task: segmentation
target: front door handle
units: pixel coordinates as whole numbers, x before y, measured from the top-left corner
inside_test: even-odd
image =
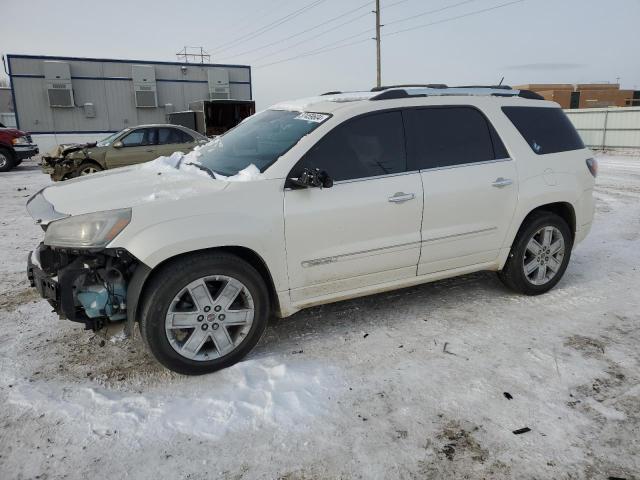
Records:
[[[502,177],[498,177],[492,184],[493,187],[499,188],[503,188],[512,184],[514,182],[510,179],[507,179]]]
[[[149,153],[153,153],[156,151],[152,149],[147,149],[146,152]]]
[[[388,201],[394,203],[403,203],[407,201],[412,200],[415,198],[415,194],[411,193],[397,192],[392,196],[388,198]]]

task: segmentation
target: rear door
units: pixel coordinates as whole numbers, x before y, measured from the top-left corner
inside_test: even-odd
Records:
[[[154,159],[158,157],[157,134],[157,128],[153,127],[145,127],[133,130],[121,139],[122,147],[116,148],[112,146],[107,153],[106,160],[108,168],[114,168],[146,162]]]
[[[481,111],[472,106],[453,106],[411,109],[404,112],[407,140],[409,169],[420,169],[424,192],[424,211],[422,221],[422,245],[418,275],[489,262],[496,260],[515,209],[517,198],[517,176],[515,166],[495,130]]]
[[[408,172],[406,167],[405,140],[401,113],[397,111],[371,114],[347,121],[332,130],[314,146],[292,171],[290,177],[297,177],[303,168],[318,168],[327,172],[335,180],[332,188],[285,189],[285,221],[286,251],[292,301],[297,302],[410,277],[415,277],[420,248],[420,225],[422,213],[422,188],[420,176],[417,172]]]
[[[164,155],[168,156],[175,152],[180,152],[187,153],[193,149],[196,144],[195,140],[192,136],[180,129],[171,127],[158,127],[158,140],[157,151],[159,156]]]

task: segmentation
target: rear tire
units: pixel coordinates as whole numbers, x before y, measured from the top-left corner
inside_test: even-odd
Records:
[[[9,150],[5,148],[0,147],[0,172],[6,172],[11,170],[16,166],[14,154]]]
[[[197,253],[170,263],[163,267],[151,278],[142,302],[140,329],[145,343],[153,355],[162,365],[175,372],[187,375],[197,375],[209,373],[235,364],[248,354],[258,342],[265,331],[271,311],[268,291],[262,276],[248,263],[236,256],[224,253]]]
[[[537,295],[547,292],[557,284],[564,274],[569,262],[573,245],[573,237],[567,222],[561,217],[551,212],[541,211],[532,214],[527,221],[521,228],[513,244],[511,251],[503,269],[497,273],[500,279],[511,290],[528,295]]]

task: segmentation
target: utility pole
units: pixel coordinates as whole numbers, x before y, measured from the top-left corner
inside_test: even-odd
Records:
[[[376,55],[377,77],[377,87],[381,87],[382,83],[381,82],[381,21],[380,0],[376,0],[376,7],[375,11],[376,17],[376,38],[375,36],[376,44]]]

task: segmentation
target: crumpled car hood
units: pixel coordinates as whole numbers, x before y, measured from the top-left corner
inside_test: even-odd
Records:
[[[151,162],[142,165],[115,169],[58,183],[44,189],[42,193],[47,201],[51,203],[56,211],[64,214],[75,215],[115,209],[132,207],[149,202],[174,201],[187,197],[224,189],[229,183],[211,178],[206,172],[183,166],[179,170],[172,166]]]

